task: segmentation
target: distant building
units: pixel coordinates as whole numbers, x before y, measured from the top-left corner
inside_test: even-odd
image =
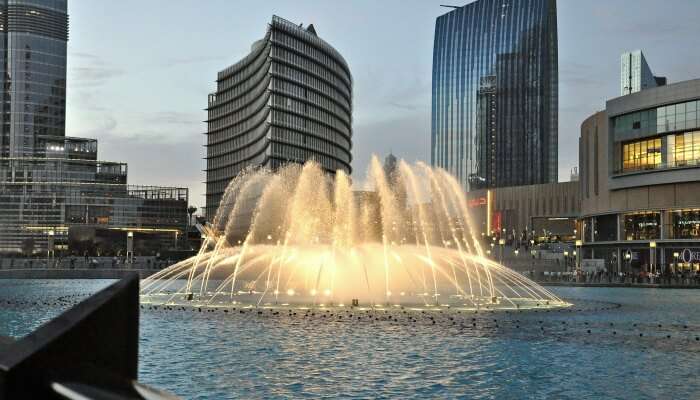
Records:
[[[0,47],[1,92],[4,99],[0,107],[0,253],[46,254],[51,241],[56,252],[102,254],[124,253],[127,232],[134,232],[137,239],[147,234],[151,240],[134,244],[145,252],[175,247],[179,235],[186,228],[188,189],[127,186],[127,165],[123,163],[100,161],[97,156],[97,140],[65,136],[66,71],[66,52],[68,36],[68,16],[66,0],[16,0],[0,2],[0,36],[4,45]],[[71,236],[79,239],[82,244],[71,247],[69,243]],[[101,236],[112,238],[103,240],[95,232],[108,233]]]
[[[666,84],[666,78],[654,76],[641,50],[628,52],[621,54],[621,94],[622,96],[658,86],[662,86]]]
[[[581,124],[580,151],[581,219],[584,260],[599,260],[609,271],[635,273],[645,272],[700,271],[700,117],[700,78],[644,90],[607,101],[605,109],[590,116]]]
[[[540,242],[553,240],[568,242],[574,242],[575,238],[576,222],[580,212],[579,182],[561,182],[559,183],[519,186],[491,189],[472,190],[467,195],[468,207],[472,216],[473,229],[477,235],[488,236],[507,234],[515,237]]]
[[[465,190],[557,182],[558,173],[558,58],[556,0],[478,0],[438,17],[436,22],[433,55],[432,88],[431,164],[445,169],[458,178]]]
[[[208,97],[206,176],[206,217],[211,221],[230,181],[246,168],[268,167],[273,169],[290,162],[302,163],[314,159],[327,172],[342,170],[349,174],[351,170],[352,126],[352,77],[346,61],[333,47],[319,38],[313,25],[304,28],[274,15],[265,36],[252,45],[251,53],[235,64],[219,72],[217,76],[217,90]]]

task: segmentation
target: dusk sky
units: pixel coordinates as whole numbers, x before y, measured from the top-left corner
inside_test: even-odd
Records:
[[[429,160],[432,50],[435,18],[449,11],[438,4],[466,4],[444,0],[359,0],[347,1],[297,0],[293,1],[75,0],[69,1],[69,13],[67,135],[99,139],[99,159],[129,162],[129,183],[190,187],[190,204],[204,205],[204,150],[207,94],[214,91],[216,73],[248,54],[252,42],[262,37],[273,14],[304,25],[313,23],[319,36],[336,48],[347,60],[354,78],[353,177],[361,182],[372,152],[383,158],[389,151],[409,161]],[[625,50],[642,49],[654,74],[668,77],[669,83],[700,77],[698,1],[606,0],[591,1],[559,0],[558,5],[559,61],[559,180],[568,180],[571,168],[577,166],[579,126],[585,117],[603,108],[605,100],[619,95],[619,56]]]

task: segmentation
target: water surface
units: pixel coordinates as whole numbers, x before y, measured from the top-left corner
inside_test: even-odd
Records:
[[[202,399],[297,397],[323,398],[350,397],[392,397],[403,398],[450,397],[514,399],[527,398],[557,398],[586,399],[609,398],[696,398],[700,390],[698,371],[700,358],[700,291],[620,288],[557,288],[551,290],[577,304],[571,311],[542,312],[458,314],[450,312],[418,314],[390,313],[358,313],[357,309],[330,313],[294,311],[263,312],[234,310],[216,311],[146,309],[142,310],[139,380],[187,398]],[[0,281],[0,334],[21,337],[78,300],[109,284],[111,281],[5,280]]]

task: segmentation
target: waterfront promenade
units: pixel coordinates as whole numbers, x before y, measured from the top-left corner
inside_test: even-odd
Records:
[[[173,260],[160,260],[154,257],[135,257],[132,263],[127,263],[122,259],[111,257],[68,257],[52,259],[42,258],[11,258],[5,257],[0,259],[0,279],[120,279],[132,272],[137,272],[142,279],[172,264]]]

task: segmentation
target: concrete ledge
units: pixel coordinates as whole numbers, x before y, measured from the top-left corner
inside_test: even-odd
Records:
[[[157,270],[133,269],[47,269],[33,268],[31,269],[8,269],[0,270],[0,279],[121,279],[134,272],[138,273],[141,279],[145,278],[159,271]]]

